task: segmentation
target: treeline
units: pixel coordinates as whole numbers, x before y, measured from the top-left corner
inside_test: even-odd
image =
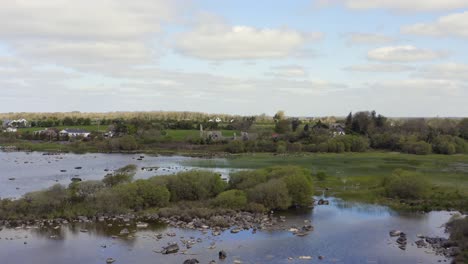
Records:
[[[312,204],[312,176],[310,171],[299,167],[275,167],[253,171],[243,171],[232,174],[230,183],[223,180],[219,174],[207,171],[190,171],[168,176],[156,176],[146,180],[132,180],[137,167],[133,165],[129,165],[109,174],[101,181],[93,181],[73,182],[67,187],[55,185],[46,190],[25,194],[22,198],[15,200],[6,199],[0,200],[0,219],[23,219],[54,218],[58,217],[73,218],[80,215],[93,216],[100,214],[115,214],[141,211],[154,208],[167,212],[168,208],[175,207],[185,203],[194,203],[203,208],[241,210],[255,212],[276,209],[280,210],[292,207],[304,207]]]
[[[128,120],[132,119],[151,120],[185,120],[202,121],[217,117],[221,118],[223,120],[230,120],[239,117],[239,115],[217,114],[212,114],[200,112],[193,112],[183,111],[179,112],[173,111],[150,111],[146,112],[116,112],[98,113],[76,112],[43,113],[0,113],[0,119],[8,119],[10,120],[24,118],[28,120],[40,121],[43,120],[63,120],[66,118],[70,118],[76,120],[80,118],[82,119],[101,120],[110,120],[121,119]],[[272,118],[263,114],[257,116],[259,120],[267,120]]]

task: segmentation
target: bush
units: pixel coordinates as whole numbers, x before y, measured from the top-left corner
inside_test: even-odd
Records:
[[[276,152],[279,153],[286,153],[287,151],[287,143],[283,141],[281,141],[277,143],[276,148]]]
[[[163,207],[169,204],[170,197],[170,193],[168,189],[164,186],[153,184],[149,181],[145,180],[138,180],[134,183],[137,187],[137,196],[141,198],[141,204],[138,205],[143,208],[154,207]]]
[[[429,185],[425,179],[421,176],[416,173],[402,170],[395,170],[392,175],[384,177],[383,185],[386,196],[390,198],[409,199],[420,199],[425,198],[429,191]]]
[[[247,204],[247,198],[246,193],[240,190],[230,190],[220,193],[213,201],[213,205],[219,207],[227,208],[232,209],[240,209],[244,208]]]
[[[166,186],[171,194],[171,201],[174,202],[182,200],[189,200],[194,201],[207,199],[215,197],[225,189],[226,183],[221,178],[219,174],[208,171],[195,171],[182,172],[172,176],[166,176],[167,184]]]
[[[318,172],[317,172],[316,176],[317,180],[321,181],[325,181],[327,177],[327,175],[324,171],[320,171]]]
[[[230,174],[230,178],[229,183],[231,189],[236,189],[245,190],[253,187],[268,180],[267,177],[266,172],[263,170],[247,170],[245,171],[241,171]]]
[[[102,181],[106,186],[110,187],[115,186],[122,183],[128,183],[132,181],[134,176],[136,172],[136,165],[128,165],[126,166],[121,168],[117,170],[112,174],[106,175]]]
[[[468,263],[468,217],[463,217],[462,216],[452,219],[447,224],[447,228],[450,233],[450,240],[456,243],[461,250],[461,254],[455,257],[455,261],[452,263]]]
[[[312,185],[311,181],[309,176],[301,173],[295,174],[290,174],[284,177],[283,180],[286,184],[291,201],[293,205],[301,207],[310,205],[313,192]]]
[[[242,141],[238,140],[234,140],[230,142],[229,142],[227,146],[226,147],[226,151],[230,153],[241,153],[245,152],[245,149],[244,144]]]
[[[268,209],[288,209],[291,205],[291,198],[289,197],[288,190],[286,185],[283,180],[277,179],[273,179],[265,183],[260,184],[255,187],[248,192],[249,201],[261,204]]]
[[[421,155],[427,155],[431,153],[432,152],[432,148],[431,144],[427,143],[423,141],[407,141],[403,143],[402,150],[407,153]]]

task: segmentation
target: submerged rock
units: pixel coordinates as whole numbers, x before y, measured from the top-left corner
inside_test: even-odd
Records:
[[[175,243],[163,248],[162,254],[170,254],[177,253],[179,251],[179,247],[177,243]]]
[[[220,251],[218,255],[219,257],[219,259],[226,259],[227,257],[227,256],[226,252],[222,250],[223,251]]]
[[[182,263],[185,264],[195,264],[200,262],[196,259],[189,259],[187,260],[186,260]]]

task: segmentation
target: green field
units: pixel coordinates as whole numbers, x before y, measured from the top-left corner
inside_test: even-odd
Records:
[[[177,141],[184,141],[190,138],[192,139],[196,139],[200,138],[200,131],[198,130],[180,130],[168,129],[170,130],[165,130],[167,134],[172,140]],[[238,137],[240,133],[239,131],[229,130],[221,130],[224,137],[231,137],[236,133]]]
[[[296,165],[311,169],[313,173],[323,171],[334,178],[350,183],[362,184],[367,186],[378,184],[384,176],[389,175],[396,169],[401,169],[418,172],[425,177],[433,184],[440,187],[457,189],[468,195],[468,155],[427,155],[423,156],[395,153],[371,153],[317,154],[279,155],[269,154],[246,154],[232,157],[226,162],[221,162],[217,160],[207,160],[191,161],[192,165],[203,167],[259,168],[280,165]]]

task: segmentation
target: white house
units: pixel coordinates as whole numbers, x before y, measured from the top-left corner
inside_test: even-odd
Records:
[[[8,129],[7,127],[5,131],[4,129],[4,132],[11,133],[16,133],[17,132],[17,128],[15,127],[8,127]]]
[[[87,131],[80,129],[67,129],[69,128],[62,130],[59,133],[60,136],[77,137],[89,137],[91,133]]]

